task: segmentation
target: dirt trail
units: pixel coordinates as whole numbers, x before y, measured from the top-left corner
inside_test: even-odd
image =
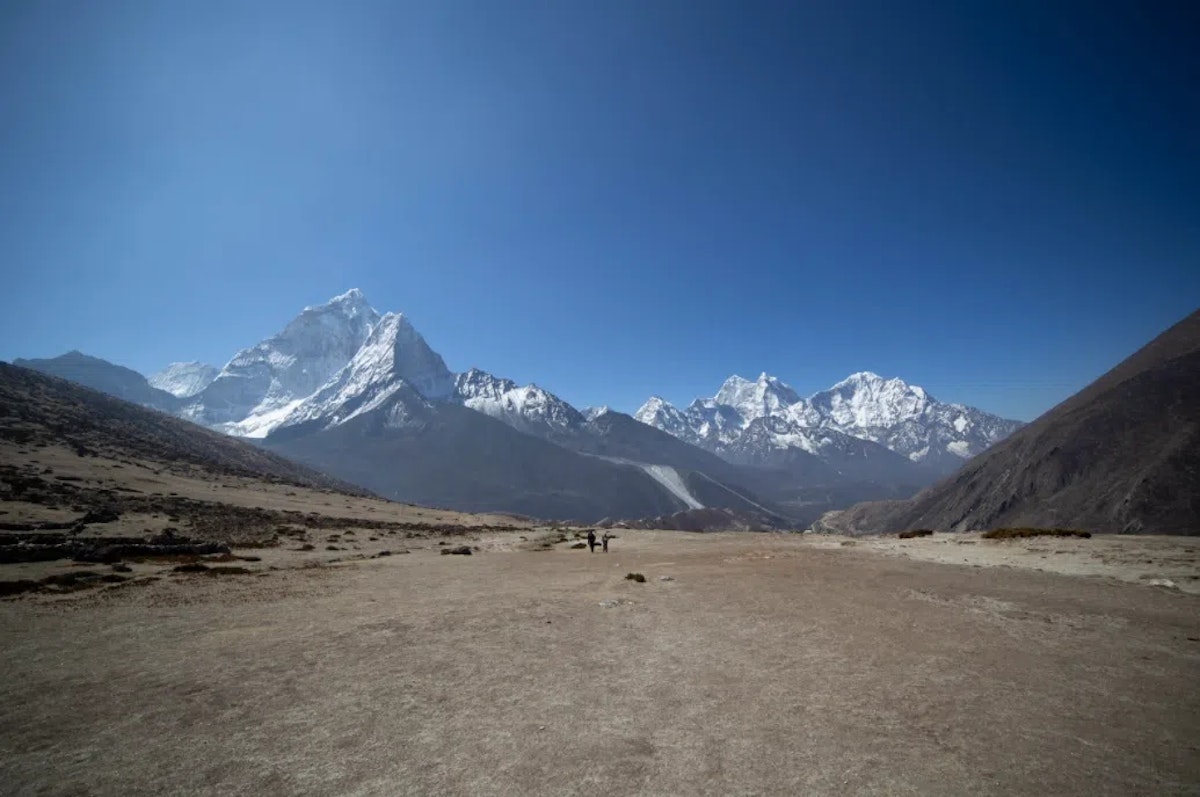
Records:
[[[16,793],[493,794],[1200,794],[1200,608],[1196,597],[1173,590],[1026,570],[923,562],[820,539],[749,534],[704,535],[625,531],[607,555],[567,549],[527,552],[514,534],[482,536],[473,556],[442,556],[433,540],[406,555],[224,577],[171,577],[150,585],[0,601],[0,785]],[[646,574],[644,585],[623,578],[630,571]]]

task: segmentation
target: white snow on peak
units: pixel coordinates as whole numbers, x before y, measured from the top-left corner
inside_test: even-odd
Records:
[[[180,398],[190,397],[200,392],[214,380],[219,372],[217,368],[206,363],[194,362],[173,362],[147,379],[151,386],[168,392]]]
[[[453,392],[455,398],[465,406],[502,421],[515,428],[551,437],[571,434],[579,429],[587,419],[571,405],[552,393],[534,384],[521,387],[511,380],[496,377],[475,367],[457,376]]]
[[[785,383],[763,372],[755,381],[736,376],[729,377],[712,399],[696,399],[683,412],[655,396],[634,415],[638,420],[717,453],[751,457],[753,452],[783,447],[798,448],[818,455],[829,449],[850,450],[848,436],[876,442],[917,461],[946,452],[957,457],[971,457],[1016,430],[1021,425],[973,408],[939,402],[921,387],[863,370],[803,400]],[[837,434],[831,437],[813,433],[823,429]]]
[[[219,428],[270,427],[281,411],[310,396],[346,365],[368,338],[380,318],[360,292],[355,290],[337,297],[322,305],[307,307],[280,332],[265,341],[237,353],[208,386],[194,396],[181,414],[195,421]]]
[[[599,417],[612,411],[608,405],[604,405],[597,407],[588,407],[582,410],[582,414],[587,421],[591,421],[598,417]]]
[[[381,405],[404,387],[409,387],[425,399],[443,399],[450,396],[454,388],[454,378],[439,355],[435,353],[401,313],[387,313],[379,321],[366,341],[343,368],[317,391],[296,407],[279,425],[292,426],[320,421],[325,427],[338,425]]]
[[[736,410],[741,417],[743,426],[747,425],[756,418],[776,414],[800,399],[797,393],[789,386],[778,379],[763,372],[754,382],[735,375],[727,379],[713,400],[716,404],[731,407]]]

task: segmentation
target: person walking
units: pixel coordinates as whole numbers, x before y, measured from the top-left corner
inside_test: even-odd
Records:
[[[601,540],[602,544],[602,549],[604,553],[608,552],[609,545],[609,541],[611,537],[606,531],[602,536]]]
[[[596,538],[595,533],[593,529],[589,529],[587,533],[587,541],[590,553],[594,553],[594,551],[596,544]]]

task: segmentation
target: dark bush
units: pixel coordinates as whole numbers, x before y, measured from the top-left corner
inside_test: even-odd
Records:
[[[900,532],[898,536],[901,539],[908,539],[929,536],[935,533],[933,530],[925,529],[917,529]]]
[[[625,579],[634,581],[638,583],[645,583],[646,579],[644,575],[640,573],[631,573],[626,574]]]
[[[982,537],[988,540],[1030,538],[1044,536],[1063,538],[1071,537],[1082,538],[1088,538],[1092,536],[1090,532],[1074,529],[1052,528],[1038,528],[1021,527],[1017,528],[1005,528],[993,529],[983,533]]]
[[[179,565],[173,568],[173,572],[184,573],[193,573],[206,572],[209,568],[207,565],[198,562],[194,563],[191,563]]]

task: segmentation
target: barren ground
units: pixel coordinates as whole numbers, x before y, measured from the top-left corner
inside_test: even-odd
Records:
[[[135,563],[131,581],[77,592],[28,594],[0,601],[0,786],[4,793],[488,794],[1198,794],[1200,785],[1200,598],[1182,591],[1195,585],[1198,543],[1188,539],[1114,538],[992,543],[968,537],[907,541],[771,535],[620,531],[609,555],[569,549],[572,540],[536,550],[549,531],[471,532],[444,537],[308,531],[310,541],[336,533],[338,551],[299,551],[297,539],[263,549],[235,550],[248,574],[177,574],[164,564]],[[353,501],[328,509],[367,518],[387,507]],[[440,556],[442,547],[465,543],[478,549],[470,556]],[[644,573],[646,584],[624,579],[628,572]],[[1180,587],[1147,586],[1164,577]],[[81,566],[37,563],[43,570]]]

